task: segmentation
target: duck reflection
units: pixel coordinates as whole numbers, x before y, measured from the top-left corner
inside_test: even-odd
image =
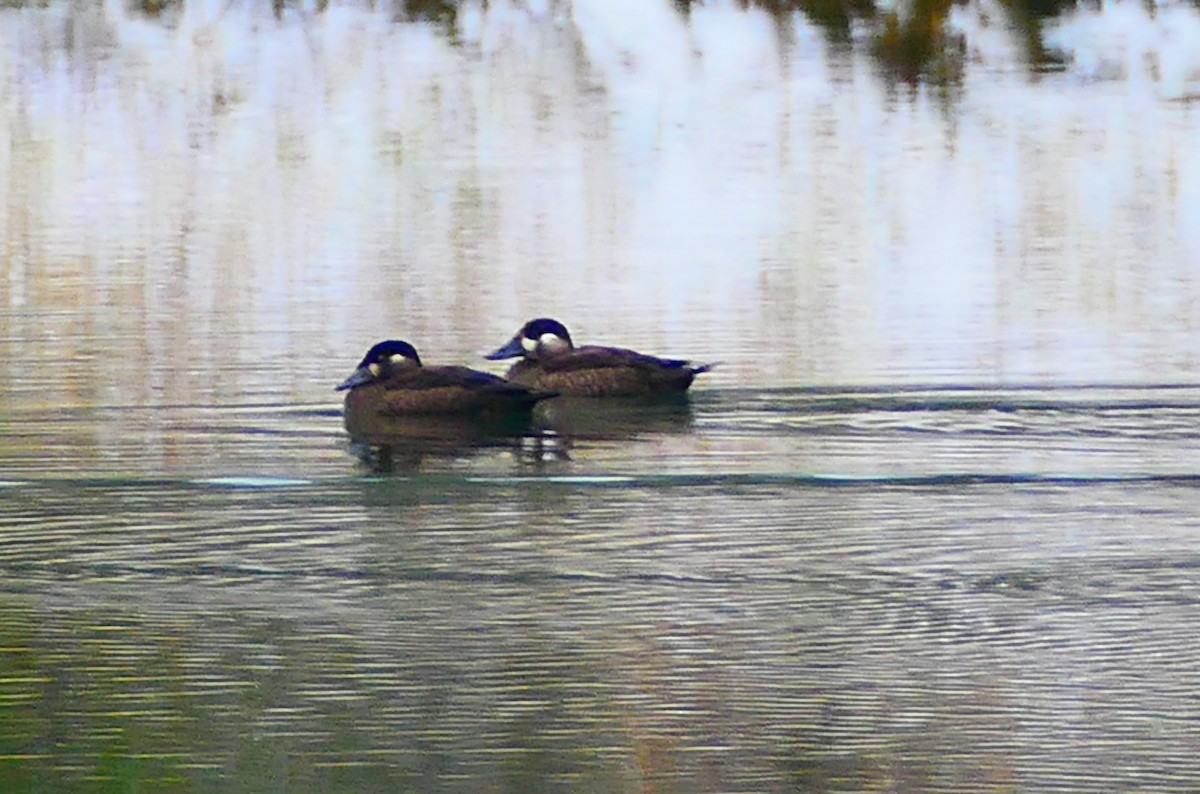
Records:
[[[391,416],[352,413],[345,416],[345,427],[350,438],[350,451],[369,472],[383,474],[418,470],[430,464],[468,457],[487,452],[509,452],[519,461],[528,461],[537,455],[539,430],[529,414],[498,417],[461,417],[439,416],[434,420],[426,416]]]
[[[440,416],[434,421],[422,416],[403,417],[374,414],[347,414],[345,423],[353,453],[370,473],[382,474],[412,471],[451,460],[499,452],[511,455],[515,466],[537,472],[549,465],[571,461],[574,449],[596,442],[631,441],[649,436],[687,434],[695,428],[691,400],[683,396],[666,399],[608,399],[561,397],[539,403],[531,415],[514,415],[493,418]]]
[[[535,428],[541,436],[553,435],[567,441],[604,440],[625,440],[645,435],[687,433],[693,429],[692,402],[684,394],[665,398],[620,398],[560,397],[540,403],[534,410],[533,417]]]

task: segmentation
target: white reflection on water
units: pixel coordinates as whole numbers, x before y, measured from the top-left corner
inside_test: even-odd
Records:
[[[457,42],[430,24],[398,24],[387,14],[345,7],[275,18],[257,4],[189,3],[172,25],[131,16],[122,4],[3,13],[0,79],[7,88],[0,116],[0,215],[9,245],[0,295],[8,310],[4,349],[12,391],[49,402],[138,404],[329,400],[328,385],[365,344],[385,334],[410,337],[430,360],[471,360],[532,314],[552,313],[568,319],[577,337],[729,362],[710,379],[715,386],[880,381],[1166,381],[1191,379],[1197,358],[1195,262],[1200,261],[1200,140],[1194,103],[1173,101],[1196,90],[1197,11],[1174,4],[1152,16],[1125,3],[1077,12],[1057,28],[1057,44],[1076,59],[1067,73],[1029,77],[1013,35],[996,34],[975,6],[958,14],[973,48],[958,98],[886,86],[865,56],[833,50],[805,19],[706,3],[683,15],[663,5],[593,0],[554,8],[500,3],[464,7]],[[92,362],[61,377],[44,376],[63,342]],[[1128,64],[1112,75],[1088,65],[1107,58]]]
[[[1152,7],[1130,2],[1108,4],[1102,14],[1077,12],[1068,15],[1061,23],[1052,27],[1048,42],[1072,55],[1072,73],[1084,79],[1126,79],[1139,86],[1152,85],[1154,94],[1171,99],[1196,98],[1200,91],[1200,51],[1196,46],[1200,39],[1200,18],[1194,8],[1180,4],[1164,4]]]

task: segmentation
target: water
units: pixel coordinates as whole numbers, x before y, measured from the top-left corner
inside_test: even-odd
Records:
[[[548,450],[519,443],[417,455],[380,474],[357,460],[325,412],[214,410],[206,433],[187,426],[160,434],[173,465],[130,460],[149,444],[136,435],[108,453],[125,465],[91,471],[66,448],[48,472],[10,455],[3,507],[5,755],[15,769],[8,778],[292,790],[438,788],[731,790],[892,785],[908,790],[1094,789],[1098,782],[1189,788],[1195,780],[1193,670],[1198,647],[1188,620],[1197,606],[1196,471],[1188,462],[1200,407],[1194,388],[999,390],[705,390],[657,424],[611,428],[607,438],[556,439]],[[96,416],[48,418],[64,438],[95,428]]]
[[[1053,72],[1023,61],[1024,44],[966,6],[955,15],[970,52],[953,86],[891,81],[862,40],[840,47],[803,17],[723,5],[651,5],[577,4],[462,6],[454,22],[407,22],[358,6],[286,7],[280,18],[252,6],[193,3],[156,20],[119,5],[0,11],[3,271],[0,283],[0,786],[5,791],[229,790],[240,791],[1030,791],[1193,790],[1198,787],[1195,621],[1200,585],[1196,264],[1200,259],[1200,158],[1193,7],[1083,9],[1047,26],[1064,64]],[[689,402],[664,406],[549,406],[542,433],[508,436],[435,433],[378,448],[351,442],[333,389],[378,338],[403,336],[429,361],[473,363],[538,314],[562,318],[578,339],[724,363],[698,380]]]

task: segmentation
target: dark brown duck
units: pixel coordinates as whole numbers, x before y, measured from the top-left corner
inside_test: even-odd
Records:
[[[571,396],[592,397],[627,397],[681,394],[688,389],[697,375],[711,370],[716,364],[695,365],[686,360],[661,358],[622,348],[598,346],[574,346],[566,327],[550,318],[539,318],[526,323],[507,344],[487,356],[490,361],[521,357],[507,372],[510,381]]]
[[[529,412],[538,401],[557,396],[554,392],[515,383],[491,374],[460,366],[423,366],[414,347],[405,341],[389,340],[374,345],[366,354],[354,372],[335,390],[346,390],[345,407],[347,424],[355,417],[395,417],[434,414],[487,417]]]

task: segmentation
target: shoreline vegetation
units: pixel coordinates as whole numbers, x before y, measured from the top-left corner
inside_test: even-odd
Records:
[[[913,84],[954,85],[960,81],[971,47],[971,34],[955,22],[955,13],[978,0],[913,0],[899,5],[872,0],[739,0],[738,7],[747,11],[756,9],[770,14],[782,40],[794,36],[797,16],[812,26],[833,46],[867,51],[885,78]],[[1099,8],[1099,2],[1082,3],[1065,0],[995,0],[977,9],[987,27],[999,27],[1016,40],[1031,73],[1062,69],[1066,56],[1046,42],[1046,25],[1074,10],[1087,7]],[[444,0],[393,0],[389,2],[363,1],[349,4],[370,11],[388,13],[398,22],[421,22],[441,27],[453,41],[463,12],[478,5]],[[126,5],[127,11],[171,26],[182,16],[187,0],[133,0]],[[272,14],[279,20],[297,16],[307,19],[318,18],[340,4],[329,1],[271,0]],[[671,0],[677,12],[686,17],[705,5],[705,0]],[[8,8],[46,7],[46,0],[9,1]],[[236,6],[241,0],[222,0],[223,11]],[[570,5],[550,0],[551,7]]]

